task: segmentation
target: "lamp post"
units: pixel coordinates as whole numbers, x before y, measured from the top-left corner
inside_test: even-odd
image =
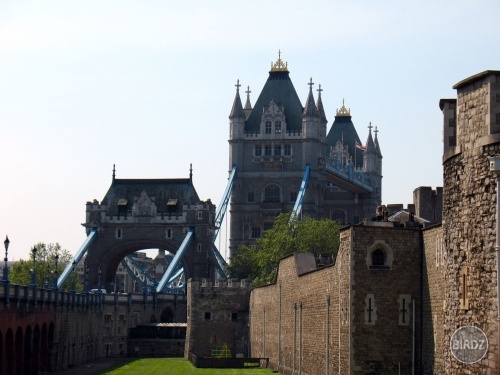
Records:
[[[98,293],[101,293],[101,273],[102,271],[100,266],[98,269]]]
[[[89,266],[87,265],[85,269],[85,281],[84,292],[87,293],[88,293],[88,278],[89,270]]]
[[[76,267],[76,261],[73,261],[72,266],[72,278],[70,291],[74,293],[75,291],[75,279],[76,275],[75,271]]]
[[[6,238],[4,242],[5,248],[4,268],[3,273],[3,277],[2,281],[6,283],[10,282],[9,281],[8,276],[8,249],[10,242],[8,238],[8,236],[6,236]]]
[[[36,247],[33,247],[32,251],[33,259],[33,268],[31,277],[31,281],[30,285],[32,286],[36,286],[36,255],[37,251]]]
[[[57,286],[58,278],[58,262],[59,256],[56,252],[55,259],[55,267],[54,274],[53,287],[54,289],[58,289],[58,284]]]

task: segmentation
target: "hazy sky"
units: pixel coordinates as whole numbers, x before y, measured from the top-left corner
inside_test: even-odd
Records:
[[[85,201],[102,200],[111,182],[112,168],[115,163],[117,178],[188,178],[190,162],[193,166],[195,186],[202,200],[211,199],[218,205],[227,183],[229,119],[237,78],[245,88],[249,84],[254,104],[280,48],[288,65],[292,81],[304,105],[310,77],[323,88],[322,98],[330,127],[344,97],[361,140],[366,141],[369,121],[377,128],[383,159],[383,203],[412,203],[412,191],[419,186],[442,186],[442,116],[438,106],[439,98],[457,97],[453,85],[466,77],[488,69],[500,69],[498,26],[500,1],[486,1],[233,1],[1,1],[0,8],[0,192],[5,202],[0,207],[0,239],[10,236],[9,260],[27,257],[31,247],[38,242],[57,242],[74,254],[84,241]]]

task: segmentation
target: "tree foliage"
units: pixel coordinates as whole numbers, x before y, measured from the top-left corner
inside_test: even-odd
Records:
[[[276,219],[272,228],[264,232],[264,236],[256,240],[255,245],[247,246],[241,246],[237,254],[231,258],[229,269],[231,276],[237,278],[251,278],[255,286],[264,285],[275,281],[279,262],[281,258],[293,253],[312,253],[317,257],[328,254],[333,256],[337,253],[339,245],[339,227],[336,222],[328,219],[317,220],[306,216],[300,221],[289,223],[290,213],[281,213]]]
[[[33,251],[31,251],[31,257],[27,260],[21,259],[13,265],[9,272],[9,278],[12,283],[22,285],[27,285],[31,284],[33,271],[33,267],[35,266],[36,285],[40,287],[53,287],[55,278],[60,276],[67,265],[71,262],[73,257],[68,250],[62,249],[60,245],[51,243],[47,244],[39,242],[33,247],[36,249],[35,262],[33,256]],[[83,288],[77,274],[72,274],[68,279],[61,289],[64,290],[70,290],[71,282],[75,281],[75,289],[82,292]],[[56,256],[58,257],[56,270]]]

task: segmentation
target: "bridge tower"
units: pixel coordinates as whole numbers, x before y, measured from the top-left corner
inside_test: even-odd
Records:
[[[332,145],[336,145],[342,134],[335,131],[327,136],[327,120],[323,106],[321,85],[319,85],[317,99],[313,95],[313,80],[309,80],[309,90],[305,105],[301,103],[289,75],[288,65],[279,55],[277,61],[272,63],[268,78],[254,106],[251,105],[249,86],[246,92],[246,101],[244,107],[240,95],[240,82],[236,83],[236,93],[230,115],[229,154],[229,170],[236,166],[237,172],[231,196],[230,207],[231,218],[230,231],[230,255],[235,254],[239,246],[251,244],[273,225],[275,216],[281,212],[292,211],[300,188],[306,165],[310,165],[310,176],[302,207],[302,214],[316,218],[331,218],[339,220],[343,224],[371,217],[380,201],[380,194],[376,205],[370,204],[369,209],[362,206],[368,202],[373,203],[373,199],[367,199],[373,189],[369,186],[357,188],[351,183],[337,185],[338,176],[331,177],[325,166],[331,155]],[[349,151],[341,161],[355,163],[349,159],[355,159],[361,173],[363,168],[363,153],[360,149],[356,157],[350,158],[356,150],[356,144],[362,145],[356,133]]]
[[[205,279],[210,280],[214,278],[215,269],[212,259],[212,234],[214,229],[215,207],[210,200],[201,201],[194,187],[191,170],[189,178],[167,179],[117,179],[113,170],[112,183],[102,201],[87,202],[85,226],[88,234],[97,229],[97,236],[88,250],[85,263],[89,268],[88,281],[91,288],[97,288],[99,283],[104,289],[113,290],[117,266],[123,258],[136,251],[147,249],[158,249],[163,253],[167,251],[172,254],[176,253],[189,233],[190,242],[185,251],[181,262],[186,280],[190,278],[197,280]]]

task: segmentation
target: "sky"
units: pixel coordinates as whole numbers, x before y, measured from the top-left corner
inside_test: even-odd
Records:
[[[382,204],[412,203],[414,189],[420,186],[442,186],[442,116],[438,104],[440,99],[457,97],[452,85],[483,70],[499,70],[498,25],[500,1],[482,1],[295,1],[172,1],[65,1],[0,1],[0,195],[4,198],[0,210],[0,239],[10,236],[9,261],[27,257],[36,242],[57,243],[74,254],[85,240],[85,202],[96,199],[101,202],[110,185],[114,163],[117,178],[187,178],[192,162],[194,184],[201,199],[210,199],[218,205],[226,186],[229,168],[229,117],[238,78],[245,89],[249,84],[254,104],[268,76],[269,68],[281,49],[281,58],[287,62],[293,84],[303,104],[307,98],[309,78],[320,85],[329,129],[344,98],[362,142],[366,142],[369,122],[376,126],[383,159]],[[227,235],[223,229],[219,244],[224,249]]]

